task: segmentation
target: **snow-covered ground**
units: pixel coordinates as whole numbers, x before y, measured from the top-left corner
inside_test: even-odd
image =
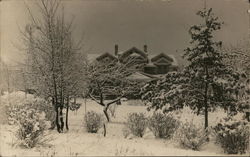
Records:
[[[122,156],[126,155],[143,156],[155,156],[153,155],[162,156],[160,155],[171,156],[179,155],[188,156],[200,156],[204,155],[209,156],[225,155],[220,147],[216,145],[212,141],[206,145],[199,151],[185,150],[187,149],[180,148],[176,142],[172,140],[168,140],[156,139],[148,129],[143,138],[134,137],[124,138],[122,132],[123,124],[126,120],[128,113],[135,112],[144,112],[148,114],[145,106],[134,106],[123,104],[118,106],[116,113],[116,117],[112,118],[111,122],[107,124],[107,134],[105,138],[103,135],[103,131],[102,129],[96,134],[87,133],[83,126],[83,120],[85,109],[84,101],[78,100],[82,102],[83,104],[76,114],[74,112],[70,112],[69,128],[70,128],[69,132],[62,133],[60,134],[55,131],[47,131],[48,137],[53,139],[47,145],[36,147],[32,149],[26,149],[13,146],[15,142],[15,137],[13,132],[15,128],[6,124],[1,125],[0,139],[1,141],[0,145],[1,155],[4,156]],[[102,107],[92,101],[88,101],[86,107],[87,111],[93,110],[102,113]],[[210,124],[217,120],[216,115],[211,116]],[[248,157],[249,153],[244,155]]]

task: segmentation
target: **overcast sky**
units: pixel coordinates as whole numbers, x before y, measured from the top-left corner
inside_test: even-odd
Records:
[[[169,54],[174,54],[181,63],[180,57],[183,53],[183,50],[188,46],[190,39],[188,32],[189,27],[194,24],[198,24],[200,19],[195,13],[204,6],[204,0],[167,0],[163,1],[159,0],[65,0],[63,3],[68,17],[75,16],[76,34],[82,34],[84,31],[84,41],[86,53],[96,53],[109,52],[113,53],[115,44],[119,44],[119,50],[125,50],[135,46],[142,49],[143,45],[147,43],[149,53],[156,54],[162,52]],[[217,16],[225,23],[220,31],[216,35],[217,39],[222,40],[225,44],[236,43],[247,37],[248,31],[248,13],[247,15],[248,4],[247,0],[207,0],[207,6],[212,7]],[[7,62],[11,62],[20,61],[22,57],[22,53],[14,47],[12,43],[22,44],[19,41],[19,35],[18,24],[22,29],[28,21],[28,13],[22,0],[5,0],[0,2],[1,8],[1,57]],[[32,5],[32,1],[26,1],[31,8],[35,14],[37,9]]]

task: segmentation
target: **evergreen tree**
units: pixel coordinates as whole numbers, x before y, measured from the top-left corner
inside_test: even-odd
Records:
[[[166,75],[165,79],[146,85],[142,90],[143,95],[142,99],[150,103],[150,108],[159,109],[163,109],[165,112],[181,108],[185,105],[188,106],[198,114],[204,114],[205,122],[205,128],[208,128],[208,112],[213,111],[218,107],[222,107],[231,113],[235,113],[238,111],[237,104],[237,99],[235,98],[235,94],[239,88],[239,75],[223,63],[223,55],[220,50],[222,43],[221,41],[214,41],[213,33],[221,28],[222,23],[218,21],[218,17],[215,17],[211,9],[208,10],[198,11],[197,15],[198,15],[203,19],[203,23],[199,25],[195,25],[190,28],[189,33],[192,39],[190,43],[193,46],[186,49],[183,57],[187,59],[189,63],[182,71],[168,74]]]

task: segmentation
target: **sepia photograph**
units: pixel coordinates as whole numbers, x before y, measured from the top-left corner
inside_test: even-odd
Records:
[[[0,157],[19,157],[26,156],[47,157],[110,156],[250,156],[250,0],[0,0]]]

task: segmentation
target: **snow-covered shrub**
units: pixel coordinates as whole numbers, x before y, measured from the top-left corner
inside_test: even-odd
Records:
[[[182,123],[178,130],[177,131],[175,137],[178,142],[179,143],[181,147],[194,150],[199,150],[207,141],[209,131],[207,129],[207,131],[201,126],[194,125],[193,123],[187,122],[186,123]]]
[[[232,154],[236,154],[241,153],[241,154],[245,153],[248,148],[249,148],[250,128],[250,127],[247,121],[241,120],[239,120],[234,117],[226,117],[228,118],[223,118],[220,123],[217,124],[214,128],[216,135],[216,142],[219,143],[224,150],[225,153]]]
[[[198,126],[199,125],[204,125],[204,121],[203,117],[205,116],[201,115],[198,115],[194,113],[194,111],[187,106],[186,106],[181,109],[173,111],[172,114],[173,118],[177,119],[182,123],[187,123],[185,122],[193,123],[193,124]]]
[[[197,126],[201,126],[200,125],[204,127],[204,114],[200,114],[198,115],[189,107],[186,106],[182,108],[184,109],[175,110],[172,115],[176,120],[177,118],[180,122],[184,123],[188,122],[192,123]],[[209,127],[213,127],[217,125],[220,121],[222,119],[227,117],[228,115],[227,111],[221,108],[216,108],[213,112],[209,112],[208,117],[208,125]],[[237,113],[236,117],[235,115],[234,117],[240,120],[244,115],[244,113]]]
[[[125,126],[124,128],[123,126],[122,133],[125,139],[126,138],[131,134],[131,133],[128,127]]]
[[[44,132],[46,128],[46,122],[44,114],[39,113],[38,111],[32,108],[25,108],[27,109],[23,109],[19,110],[19,111],[18,128],[16,135],[17,139],[19,144],[28,148],[32,148],[36,146],[37,144],[42,143],[43,139]]]
[[[6,105],[6,109],[7,109],[6,113],[8,117],[8,123],[12,125],[13,124],[17,124],[19,121],[21,117],[20,112],[24,111],[22,110],[35,109],[37,112],[42,113],[42,112],[46,113],[45,116],[46,120],[53,122],[55,118],[55,112],[53,107],[50,103],[43,99],[38,97],[34,97],[33,95],[27,94],[27,96],[26,97],[24,92],[12,92],[14,93],[7,94],[2,97],[2,103]]]
[[[43,143],[44,141],[44,131],[50,127],[50,121],[54,120],[54,111],[52,105],[43,99],[34,96],[29,94],[25,95],[25,93],[23,92],[15,92],[11,93],[7,93],[1,97],[3,103],[6,107],[6,111],[8,118],[8,123],[11,125],[16,125],[17,127],[16,138],[17,136],[17,143],[28,148],[31,148],[35,146],[39,143]]]
[[[157,138],[171,138],[177,128],[179,123],[178,122],[177,120],[173,118],[169,113],[168,115],[161,113],[155,113],[149,118],[148,123],[149,128]]]
[[[133,135],[140,137],[144,137],[143,136],[147,127],[147,119],[145,115],[146,114],[140,113],[130,113],[127,120],[126,126],[130,131]]]
[[[55,120],[56,113],[54,107],[51,103],[48,102],[43,99],[40,99],[36,98],[36,101],[35,99],[34,103],[31,104],[33,105],[32,108],[33,108],[39,111],[39,112],[43,112],[45,113],[45,117],[46,121],[49,121],[51,125],[52,125]]]
[[[97,133],[97,131],[101,128],[103,120],[103,119],[102,115],[97,113],[93,111],[88,111],[84,117],[85,127],[87,131],[88,132],[93,133]]]

